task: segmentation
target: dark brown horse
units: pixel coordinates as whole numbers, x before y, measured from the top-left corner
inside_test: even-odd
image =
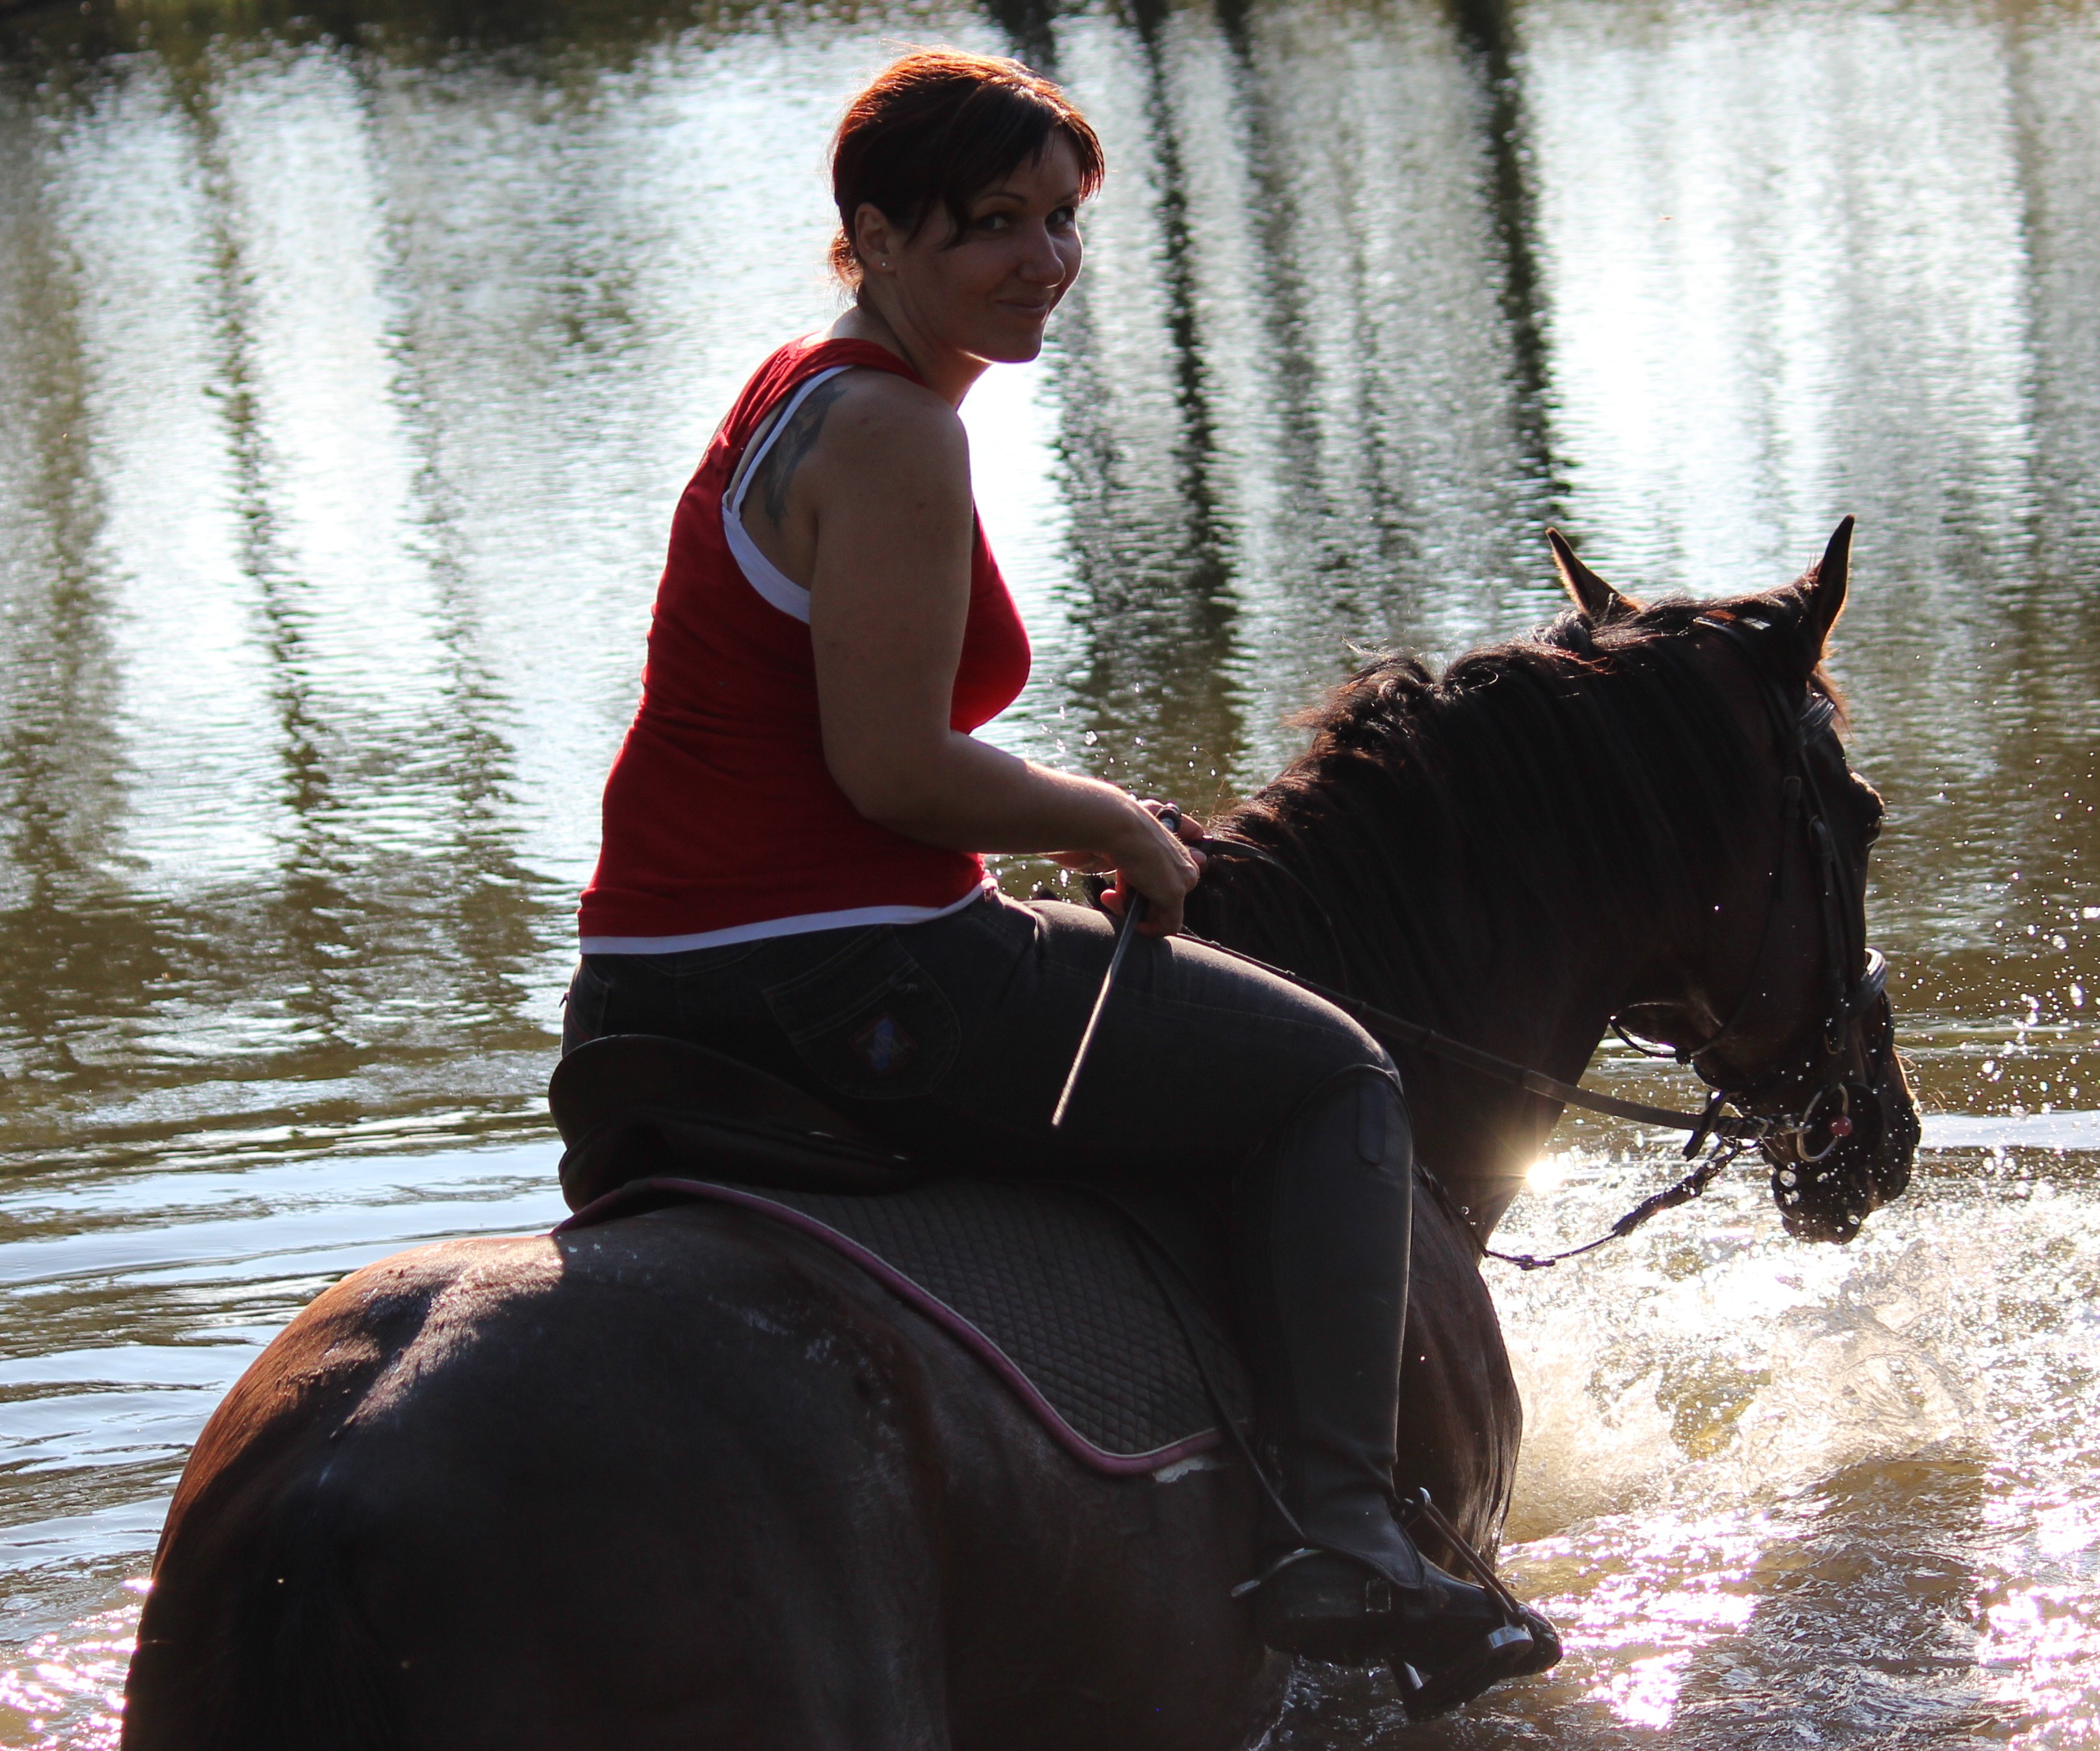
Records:
[[[1083,1470],[957,1345],[831,1252],[737,1210],[681,1206],[567,1234],[418,1249],[354,1274],[298,1316],[236,1386],[202,1433],[170,1512],[131,1671],[124,1742],[135,1751],[666,1747],[822,1751],[1233,1747],[1276,1710],[1284,1674],[1227,1594],[1250,1570],[1252,1485],[1237,1465],[1117,1481]],[[1681,1047],[1757,1111],[1822,1110],[1825,1123],[1774,1145],[1790,1225],[1835,1233],[1902,1181],[1917,1134],[1881,996],[1864,983],[1863,869],[1880,805],[1848,772],[1825,720],[1820,649],[1844,597],[1846,527],[1801,584],[1760,596],[1637,609],[1555,550],[1578,609],[1541,635],[1474,654],[1440,677],[1397,660],[1373,664],[1320,709],[1308,754],[1217,830],[1265,854],[1219,856],[1192,913],[1196,929],[1564,1079],[1579,1073],[1613,1015]],[[1476,1255],[1559,1112],[1537,1096],[1402,1052],[1423,1155],[1467,1223],[1426,1200],[1418,1214],[1401,1482],[1428,1486],[1469,1537],[1491,1550],[1507,1501],[1520,1412]]]

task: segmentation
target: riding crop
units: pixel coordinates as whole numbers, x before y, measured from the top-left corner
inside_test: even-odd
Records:
[[[1132,892],[1126,904],[1124,916],[1109,964],[1052,1115],[1051,1125],[1054,1130],[1061,1128],[1127,951],[1148,909],[1148,902],[1143,895]],[[1161,826],[1170,833],[1177,832],[1182,820],[1179,809],[1170,804],[1162,808],[1157,817]]]

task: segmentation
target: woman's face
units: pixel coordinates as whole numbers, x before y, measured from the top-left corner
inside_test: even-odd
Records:
[[[908,328],[937,344],[988,362],[1023,363],[1038,356],[1048,316],[1079,276],[1083,251],[1077,220],[1081,186],[1078,160],[1069,142],[1054,135],[1039,159],[1023,164],[973,200],[960,239],[946,209],[933,213],[915,237],[906,238],[868,206],[861,209],[860,238],[865,275],[881,303],[893,298]]]

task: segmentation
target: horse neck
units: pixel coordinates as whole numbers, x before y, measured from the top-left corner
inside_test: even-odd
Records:
[[[1383,822],[1369,818],[1362,797],[1339,807],[1310,812],[1283,837],[1255,812],[1242,811],[1220,824],[1221,833],[1255,842],[1290,869],[1290,878],[1258,860],[1224,853],[1213,859],[1190,907],[1190,924],[1198,933],[1346,992],[1365,1002],[1561,1080],[1576,1081],[1604,1035],[1637,948],[1635,923],[1625,907],[1584,904],[1578,895],[1553,909],[1510,904],[1495,884],[1471,880],[1436,851],[1462,824],[1419,817]],[[1395,1048],[1414,1122],[1417,1152],[1484,1240],[1500,1219],[1551,1134],[1560,1108],[1538,1097],[1414,1048]],[[1416,930],[1390,927],[1400,919],[1418,921]]]

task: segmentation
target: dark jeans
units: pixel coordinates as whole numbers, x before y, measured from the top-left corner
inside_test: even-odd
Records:
[[[915,1153],[991,1172],[1109,1171],[1158,1181],[1231,1175],[1319,1086],[1352,1068],[1392,1068],[1383,1049],[1337,1008],[1240,962],[1182,939],[1140,939],[1131,948],[1061,1135],[1048,1124],[1114,946],[1110,920],[1088,907],[988,896],[946,918],[923,924],[831,931],[671,955],[585,957],[569,988],[563,1050],[610,1032],[654,1032],[686,1038],[775,1072]]]

